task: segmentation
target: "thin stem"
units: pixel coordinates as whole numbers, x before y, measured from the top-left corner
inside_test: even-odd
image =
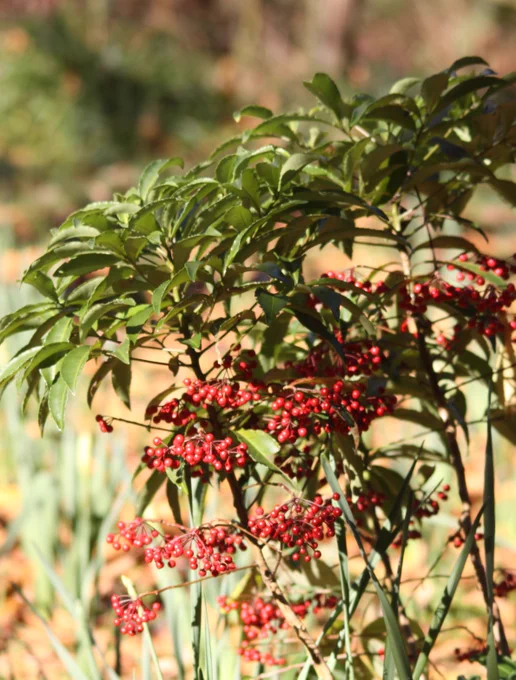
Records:
[[[166,591],[186,587],[225,575],[232,574],[239,571],[256,568],[259,566],[255,563],[237,568],[224,572],[221,572],[215,576],[211,575],[203,577],[186,582],[172,585],[159,589],[139,593],[137,597],[141,598],[149,596],[157,596]]]
[[[113,416],[101,416],[104,418],[113,421],[121,422],[140,427],[147,429],[148,431],[153,430],[157,430],[169,433],[170,435],[172,432],[172,430],[154,425],[143,423],[136,421],[131,420]]]
[[[466,536],[472,529],[471,510],[471,500],[467,483],[465,470],[457,437],[456,426],[444,395],[439,385],[438,378],[433,366],[433,360],[426,345],[424,320],[420,317],[417,323],[417,337],[421,358],[444,428],[445,437],[452,462],[457,477],[459,496],[462,503],[462,512],[459,522]],[[489,602],[487,576],[477,543],[474,542],[470,555],[486,606],[489,612]],[[492,610],[495,639],[502,655],[509,656],[510,652],[504,628],[497,603],[493,602]]]
[[[254,546],[259,570],[263,581],[288,624],[293,628],[298,638],[304,646],[311,658],[318,677],[322,680],[332,680],[332,675],[318,647],[308,633],[304,623],[295,613],[281,589],[275,577],[275,570],[271,571],[264,557],[262,547],[254,536],[249,538],[250,543]],[[241,487],[234,473],[230,472],[227,477],[232,493],[234,506],[243,529],[248,529],[248,516]],[[201,380],[205,380],[205,375],[200,365],[199,355],[192,347],[187,347],[187,353],[190,358],[194,372],[197,378]],[[214,432],[220,431],[220,426],[213,408],[209,406],[208,413]],[[186,338],[190,336],[186,314],[182,324],[182,331]]]
[[[254,540],[250,540],[254,546],[259,571],[264,583],[288,624],[293,628],[298,638],[305,648],[312,660],[317,676],[323,680],[332,680],[332,675],[318,647],[309,634],[303,621],[297,615],[292,608],[275,577],[275,570],[271,570],[263,553],[263,549],[253,536]],[[232,471],[228,476],[228,480],[233,496],[234,505],[241,523],[246,528],[248,524],[247,512],[241,488],[235,475]]]

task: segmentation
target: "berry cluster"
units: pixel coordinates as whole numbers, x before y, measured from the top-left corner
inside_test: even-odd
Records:
[[[211,465],[217,471],[232,472],[235,467],[244,467],[248,461],[247,445],[242,443],[235,444],[230,436],[217,441],[212,433],[195,432],[195,434],[186,438],[183,434],[176,434],[171,445],[167,445],[158,437],[154,438],[152,447],[146,447],[142,460],[151,469],[156,469],[163,473],[167,468],[178,469],[183,459],[190,467],[197,467],[202,464]],[[203,472],[198,470],[199,474]]]
[[[231,369],[241,379],[247,381],[251,381],[258,366],[258,363],[256,359],[256,354],[254,350],[242,350],[239,343],[232,348],[232,352],[240,355],[232,359],[229,353],[220,361],[214,361],[214,368],[222,368],[226,373]]]
[[[241,533],[234,526],[210,525],[202,525],[194,529],[190,529],[177,525],[171,525],[178,533],[172,535],[161,533],[140,517],[128,523],[118,521],[118,534],[109,533],[106,540],[116,550],[129,551],[132,547],[144,548],[144,557],[146,564],[154,563],[159,570],[166,565],[171,568],[175,567],[179,558],[187,558],[190,569],[197,571],[201,578],[209,573],[213,576],[235,569],[233,557],[237,549],[246,550]]]
[[[207,408],[208,406],[217,405],[222,409],[227,409],[232,410],[240,408],[251,402],[255,402],[261,400],[260,391],[263,387],[258,383],[248,382],[246,389],[242,388],[238,381],[221,380],[213,381],[193,380],[186,378],[183,383],[187,388],[183,397],[184,401],[191,404],[195,407],[200,407]]]
[[[448,543],[452,543],[455,548],[461,548],[464,544],[466,540],[463,534],[463,531],[460,527],[455,533],[448,537]],[[483,540],[484,536],[482,532],[477,530],[478,531],[474,534],[474,538],[476,542]]]
[[[414,514],[418,519],[428,518],[438,514],[440,507],[438,500],[437,500],[431,496],[415,499],[413,504]],[[441,490],[437,491],[435,494],[439,500],[444,501],[448,500],[448,492],[450,491],[450,487],[448,484],[444,484]]]
[[[463,252],[458,258],[459,263],[465,263],[473,259],[473,261],[479,268],[482,272],[492,272],[497,276],[505,280],[509,279],[511,274],[516,273],[516,264],[509,263],[509,261],[496,258],[491,256],[478,254],[472,258],[469,254]],[[471,281],[476,280],[478,285],[484,285],[485,280],[481,275],[477,276],[468,270],[461,269],[459,265],[450,265],[451,270],[458,267],[459,271],[456,278],[460,281],[467,280]],[[516,253],[510,259],[516,260]],[[463,274],[463,276],[458,275]]]
[[[361,432],[366,431],[372,421],[393,411],[397,400],[395,396],[383,394],[381,389],[378,395],[367,396],[365,383],[355,383],[347,392],[343,380],[338,380],[330,387],[325,386],[313,391],[297,390],[290,395],[286,393],[275,398],[271,405],[272,411],[278,411],[267,424],[267,430],[276,436],[279,443],[295,443],[298,438],[305,438],[309,435],[318,435],[322,432],[336,431],[345,434],[349,433],[352,427],[342,411],[349,415]]]
[[[412,516],[420,521],[424,519],[437,515],[440,510],[440,505],[438,501],[431,496],[423,496],[422,498],[414,499],[412,509]],[[422,535],[420,531],[414,528],[414,521],[412,518],[409,523],[409,529],[407,535],[408,540],[422,539]],[[435,494],[439,500],[444,501],[448,500],[448,493],[450,489],[450,485],[446,484]],[[403,537],[401,533],[393,542],[393,547],[400,548],[403,541]]]
[[[96,421],[99,425],[100,431],[103,433],[109,433],[113,432],[113,427],[109,419],[108,419],[101,415],[96,415],[95,419]]]
[[[326,343],[321,343],[316,345],[308,351],[304,359],[297,362],[290,361],[285,364],[285,368],[294,370],[300,377],[307,378],[321,377],[334,378],[369,376],[381,367],[386,355],[381,349],[370,340],[344,341],[339,331],[335,336],[341,346],[346,361],[330,346]]]
[[[352,269],[350,272],[341,272],[337,273],[330,271],[322,275],[322,278],[327,278],[350,283],[356,291],[358,293],[362,292],[380,294],[387,292],[389,290],[384,281],[373,282],[367,279],[363,281],[357,280]]]
[[[308,478],[312,476],[315,470],[314,463],[317,459],[311,455],[312,447],[307,445],[300,449],[293,447],[289,447],[289,450],[280,452],[274,459],[274,463],[290,478],[300,480],[304,478]]]
[[[358,492],[358,494],[354,501],[352,496],[347,496],[346,499],[351,508],[355,510],[357,514],[365,513],[377,507],[382,507],[382,506],[386,499],[386,495],[373,489],[363,489]],[[360,517],[357,520],[360,526]]]
[[[146,417],[148,419],[152,418],[154,423],[158,424],[162,422],[173,425],[177,427],[184,427],[197,418],[196,414],[192,412],[179,400],[175,398],[159,406],[157,404],[147,408]]]
[[[335,536],[334,523],[342,514],[341,509],[332,505],[332,501],[340,498],[340,494],[335,494],[325,501],[320,495],[316,496],[314,502],[294,497],[285,503],[276,505],[270,513],[266,514],[262,507],[257,508],[255,515],[249,519],[248,527],[251,533],[262,540],[271,541],[277,541],[285,547],[294,549],[292,556],[293,561],[303,560],[309,563],[312,558],[319,559],[322,553],[318,550],[319,542],[325,538]]]
[[[127,596],[125,598],[113,594],[111,598],[111,603],[116,615],[114,622],[115,626],[120,626],[120,633],[133,636],[144,631],[143,625],[155,619],[162,605],[159,602],[155,601],[149,609],[140,598],[133,600]]]
[[[222,596],[217,598],[218,605],[226,615],[232,611],[238,611],[240,620],[243,625],[242,631],[244,639],[237,653],[247,661],[252,661],[261,663],[265,665],[283,665],[287,662],[283,656],[276,656],[272,648],[264,653],[252,644],[260,640],[269,639],[271,643],[278,642],[274,638],[279,631],[287,629],[288,625],[281,611],[270,599],[266,599],[260,596],[255,596],[248,600],[238,601]],[[311,598],[291,605],[293,610],[300,618],[305,618],[310,610],[317,614],[326,609],[333,609],[339,601],[334,595],[318,594]]]
[[[500,581],[494,583],[494,592],[497,597],[507,597],[510,592],[516,590],[516,579],[512,573],[506,571],[502,571],[502,577]]]
[[[478,645],[478,646],[463,650],[459,648],[455,648],[454,653],[456,660],[460,662],[465,661],[474,661],[487,653],[487,645],[481,645],[483,646]]]
[[[459,265],[470,260],[466,253],[459,256],[457,263],[447,265],[448,271],[456,271],[456,278],[459,285],[453,285],[436,276],[426,281],[417,281],[410,292],[406,284],[400,288],[400,308],[408,314],[424,314],[430,304],[452,304],[468,317],[467,328],[487,337],[493,337],[504,332],[508,328],[516,331],[516,319],[508,317],[508,310],[516,299],[516,287],[511,283],[501,289],[487,282],[484,276],[472,272]],[[493,273],[507,281],[511,274],[516,272],[516,266],[505,261],[486,256],[478,256],[475,263],[481,271]],[[452,337],[448,338],[440,331],[435,342],[450,350],[464,328],[460,323],[454,327]],[[408,331],[408,322],[406,318],[399,327],[403,333]]]

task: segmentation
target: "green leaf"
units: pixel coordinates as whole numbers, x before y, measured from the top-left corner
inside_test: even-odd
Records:
[[[157,287],[153,292],[152,297],[152,306],[154,313],[159,314],[161,310],[161,305],[164,297],[167,293],[171,282],[169,281],[165,281]]]
[[[423,647],[418,657],[415,667],[412,677],[413,680],[418,680],[424,671],[429,659],[429,655],[437,639],[450,608],[457,588],[459,584],[465,564],[473,546],[474,539],[474,535],[478,527],[483,511],[483,507],[473,522],[472,528],[463,546],[459,556],[448,579],[448,581],[438,606],[431,622],[428,633],[424,640]]]
[[[42,272],[36,270],[28,273],[24,278],[24,282],[35,288],[39,293],[45,297],[55,301],[58,299],[54,284],[49,276]]]
[[[189,280],[193,282],[197,281],[197,272],[199,268],[203,263],[199,261],[191,261],[186,263],[185,264],[185,269],[188,275]]]
[[[56,342],[67,342],[70,338],[72,328],[73,320],[71,317],[65,316],[54,321],[51,329],[45,337],[45,345]]]
[[[100,234],[99,230],[91,226],[79,223],[77,223],[73,226],[59,229],[54,231],[49,243],[50,248],[69,239],[74,240],[96,238]]]
[[[516,185],[513,181],[495,178],[491,178],[489,181],[490,184],[500,196],[512,206],[516,208]]]
[[[153,313],[152,305],[142,305],[130,311],[136,312],[131,315],[127,322],[126,327],[129,338],[133,341],[138,337],[143,327],[147,322]]]
[[[6,381],[8,381],[14,378],[20,368],[26,364],[42,349],[41,346],[37,346],[22,351],[12,358],[6,366],[0,371],[0,385]]]
[[[87,396],[87,402],[89,407],[91,408],[93,399],[101,384],[105,377],[111,372],[116,361],[117,360],[113,358],[101,363],[92,378],[88,387]]]
[[[503,279],[490,271],[485,271],[481,269],[479,265],[473,263],[467,262],[459,262],[461,263],[454,262],[453,264],[459,268],[464,269],[473,273],[487,281],[502,289],[506,287],[508,282]]]
[[[472,252],[479,253],[478,249],[475,245],[465,238],[458,236],[440,235],[433,238],[432,241],[426,241],[414,247],[413,252],[426,248],[456,249],[465,252]]]
[[[253,221],[253,217],[250,211],[246,208],[242,206],[234,206],[224,215],[224,219],[226,222],[240,231],[251,225]]]
[[[392,94],[405,94],[410,89],[421,82],[421,78],[411,77],[407,77],[398,81],[391,87],[390,92]]]
[[[148,623],[143,623],[144,645],[145,645],[144,650],[149,653],[154,665],[156,680],[164,680],[164,677],[162,673],[158,656],[154,646],[152,636],[150,632]],[[122,583],[126,589],[130,597],[133,601],[137,599],[138,594],[134,585],[130,579],[126,575],[122,575],[121,578]],[[141,680],[148,680],[145,677]]]
[[[413,409],[398,408],[389,416],[397,419],[404,420],[423,426],[435,432],[442,430],[442,421],[437,417],[427,411],[420,411]]]
[[[48,387],[41,399],[38,411],[38,424],[40,431],[40,435],[43,436],[46,423],[49,414],[48,397]]]
[[[180,488],[187,492],[183,487],[185,487],[184,482],[179,483],[177,477],[177,470],[171,470],[170,468],[166,468],[167,479],[166,492],[168,503],[176,523],[184,526],[184,522],[182,518],[180,502],[180,496],[179,492]]]
[[[131,374],[131,366],[126,364],[116,359],[112,368],[112,385],[117,395],[127,408],[130,410],[130,389],[132,372]]]
[[[313,154],[295,153],[288,158],[281,168],[279,177],[278,190],[280,191],[307,165],[313,162],[316,158]]]
[[[89,309],[87,309],[80,322],[80,339],[82,343],[88,336],[90,330],[98,320],[110,313],[134,305],[134,301],[130,298],[119,298],[106,303],[102,302],[94,305]]]
[[[412,131],[416,131],[416,125],[412,117],[408,111],[401,106],[392,104],[378,107],[373,107],[364,114],[363,119],[366,120],[379,120],[397,125],[404,129]]]
[[[250,105],[243,108],[239,111],[234,113],[233,117],[236,122],[240,122],[242,116],[246,116],[255,117],[263,119],[268,119],[273,115],[272,111],[265,107],[257,105]]]
[[[79,276],[97,271],[115,264],[119,261],[119,257],[115,255],[103,253],[88,253],[84,254],[80,254],[72,258],[67,262],[63,264],[54,272],[54,276],[61,277],[72,275]]]
[[[290,480],[273,462],[274,457],[280,451],[280,447],[275,439],[265,432],[258,430],[241,429],[234,432],[240,442],[245,443],[248,447],[248,453],[255,462],[262,464],[283,477],[291,484]]]
[[[336,118],[339,120],[347,116],[348,112],[348,108],[343,101],[337,86],[331,78],[327,74],[321,73],[316,73],[313,77],[311,82],[304,82],[304,86],[335,114]]]
[[[65,353],[74,347],[73,343],[65,342],[54,342],[42,347],[33,358],[29,364],[20,380],[22,382],[27,379],[31,372],[38,368],[48,367],[53,365],[59,361]]]
[[[312,288],[314,295],[325,305],[330,308],[336,320],[340,320],[340,307],[343,307],[349,311],[351,315],[357,318],[369,335],[375,335],[376,331],[373,325],[359,307],[344,296],[337,293],[330,288],[325,286],[321,286],[317,285]]]
[[[477,76],[466,80],[453,87],[441,97],[439,102],[435,110],[435,114],[446,108],[461,98],[478,91],[480,89],[491,88],[495,87],[499,88],[507,85],[507,82],[499,78],[491,76]]]
[[[479,66],[489,66],[488,62],[486,62],[483,58],[476,56],[465,56],[454,61],[451,66],[447,69],[450,74],[465,67],[478,65]]]
[[[114,355],[121,361],[126,364],[130,364],[130,354],[131,344],[130,340],[127,336],[122,343],[118,346],[114,353]]]
[[[306,328],[311,331],[317,336],[325,340],[330,344],[341,358],[345,361],[345,356],[342,347],[336,338],[334,334],[329,331],[319,318],[303,311],[298,306],[293,306],[293,312],[300,323]]]
[[[423,81],[421,88],[421,93],[428,113],[432,112],[436,106],[442,93],[447,87],[449,79],[447,73],[440,73],[433,75]]]
[[[283,295],[267,293],[264,289],[260,288],[255,291],[255,296],[260,306],[265,314],[267,324],[270,325],[285,306],[289,303],[289,299]]]
[[[85,653],[90,676],[96,680],[101,680],[101,675],[98,669],[96,660],[93,651],[95,643],[92,632],[89,628],[82,603],[78,600],[76,601],[63,582],[59,577],[37,544],[34,544],[34,549],[42,566],[44,571],[56,592],[61,599],[66,609],[72,618],[77,629],[77,636],[79,640],[79,649]],[[110,668],[109,676],[113,678],[119,678]]]
[[[248,168],[243,171],[241,178],[242,188],[248,195],[256,208],[260,210],[260,187],[256,172],[252,169]]]
[[[61,432],[64,428],[64,417],[69,394],[69,390],[67,384],[61,376],[58,376],[57,378],[49,389],[48,404],[50,412],[56,424]]]
[[[149,194],[155,185],[162,171],[169,167],[174,166],[184,167],[184,162],[182,158],[178,157],[167,159],[158,159],[153,161],[147,165],[142,174],[139,183],[138,191],[143,201],[146,202],[149,196]]]
[[[77,380],[89,358],[91,348],[88,346],[81,346],[73,349],[65,355],[62,363],[60,372],[63,380],[68,387],[72,394],[75,394],[75,389]]]
[[[221,183],[228,183],[232,181],[234,174],[234,169],[237,158],[237,154],[233,154],[228,156],[223,157],[218,163],[215,172],[216,179]]]
[[[154,470],[147,480],[144,486],[138,494],[135,505],[135,512],[136,516],[142,516],[144,512],[154,497],[157,492],[165,482],[167,476],[157,470]]]

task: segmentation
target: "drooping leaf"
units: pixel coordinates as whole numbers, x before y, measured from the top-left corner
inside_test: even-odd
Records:
[[[69,261],[63,264],[54,272],[54,276],[61,277],[72,275],[78,276],[91,273],[118,263],[118,257],[112,254],[100,253],[83,253],[71,258]]]
[[[144,512],[154,497],[157,492],[165,482],[167,478],[163,473],[157,470],[154,470],[145,483],[145,484],[139,493],[136,500],[135,509],[136,516],[142,516]]]
[[[256,117],[264,119],[268,119],[273,115],[271,111],[265,107],[257,105],[250,105],[243,108],[239,111],[234,113],[233,116],[236,122],[240,122],[242,116],[247,116]]]
[[[127,364],[117,359],[112,366],[112,382],[114,390],[120,399],[129,410],[131,408],[130,399],[130,390],[132,373],[130,364]]]
[[[24,282],[29,284],[35,288],[41,295],[52,300],[57,300],[57,293],[51,278],[43,272],[37,270],[28,273],[24,278]]]
[[[67,384],[61,376],[58,376],[50,388],[48,398],[48,404],[50,412],[56,424],[61,431],[64,429],[65,423],[64,417],[69,394],[69,389]]]
[[[269,293],[263,289],[259,288],[255,293],[256,298],[260,306],[264,312],[267,324],[270,325],[282,310],[287,306],[289,301],[287,297],[282,295]]]
[[[77,380],[89,358],[91,348],[88,346],[81,346],[73,349],[65,355],[62,362],[60,371],[62,379],[68,387],[72,394],[75,394],[75,389]]]

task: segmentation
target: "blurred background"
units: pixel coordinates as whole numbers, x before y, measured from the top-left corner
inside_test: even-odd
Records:
[[[246,104],[258,103],[277,111],[312,101],[301,82],[321,70],[332,75],[345,95],[360,91],[385,94],[393,81],[408,75],[428,75],[448,66],[454,59],[467,54],[480,54],[500,74],[516,69],[516,0],[433,0],[429,2],[387,0],[0,0],[0,316],[35,298],[16,283],[49,234],[70,212],[87,202],[108,199],[114,191],[124,191],[134,183],[145,162],[157,157],[184,156],[187,167],[208,155],[220,141],[236,132],[232,112]],[[40,441],[33,413],[23,421],[14,389],[9,391],[0,406],[0,678],[73,678],[63,646],[72,651],[74,661],[92,678],[91,664],[102,667],[100,649],[121,677],[150,677],[150,650],[139,641],[127,641],[123,658],[113,632],[107,601],[120,574],[135,566],[129,557],[106,561],[103,538],[125,504],[134,501],[129,481],[145,437],[118,427],[111,439],[95,435],[93,418],[79,399],[74,400],[65,436],[52,430]],[[476,203],[477,221],[486,225],[493,238],[492,251],[504,257],[516,250],[514,242],[507,248],[507,235],[514,231],[514,217],[504,205]],[[514,565],[513,489],[510,450],[504,452],[499,499],[504,531],[501,548]],[[189,676],[174,657],[171,639],[165,628],[156,636],[166,678]],[[451,632],[441,658],[445,677],[456,677],[452,647],[472,644],[481,624],[470,633]],[[428,541],[421,562],[434,558],[455,519],[450,516],[440,535]],[[137,408],[144,404],[154,374],[146,372],[134,386]],[[420,590],[419,606],[431,609],[435,592],[431,583]],[[475,593],[462,603],[473,618],[483,611]],[[17,339],[0,348],[0,365],[20,345]],[[112,394],[100,394],[98,410],[109,413]],[[181,591],[173,591],[168,607],[186,606]],[[21,589],[45,620],[40,621],[12,584]],[[140,567],[139,585],[150,585],[154,576]],[[87,622],[93,621],[97,650],[88,638]],[[468,466],[474,471],[479,459],[473,454]],[[473,492],[481,496],[481,476]],[[478,434],[478,452],[485,442]],[[400,434],[393,424],[392,439]],[[173,643],[185,646],[186,638]]]

